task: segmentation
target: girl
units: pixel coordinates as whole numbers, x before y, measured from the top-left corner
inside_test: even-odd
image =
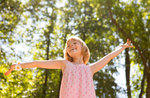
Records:
[[[11,67],[5,74],[5,75],[9,75],[13,69],[17,66],[21,68],[31,68],[36,67],[48,69],[62,69],[63,74],[60,91],[60,98],[96,98],[96,94],[94,89],[93,76],[93,75],[101,69],[112,59],[118,55],[125,49],[129,47],[134,47],[130,45],[131,43],[128,38],[126,43],[116,50],[110,53],[98,61],[89,65],[85,65],[88,63],[90,55],[89,50],[86,44],[80,38],[76,37],[71,37],[67,40],[66,45],[66,46],[64,50],[64,60],[51,60],[37,61],[25,63],[22,63],[18,65],[16,64],[11,65]]]

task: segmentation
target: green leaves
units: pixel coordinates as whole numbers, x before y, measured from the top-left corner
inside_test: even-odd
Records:
[[[87,64],[95,62],[115,49],[115,47],[122,43],[126,38],[118,29],[113,23],[110,17],[108,7],[110,7],[114,18],[121,28],[137,43],[141,50],[147,64],[149,61],[149,43],[150,45],[149,37],[150,17],[149,10],[150,2],[146,0],[135,2],[136,1],[127,2],[112,0],[72,0],[68,0],[67,2],[56,0],[48,1],[50,0],[30,0],[24,3],[17,0],[2,0],[0,7],[1,10],[0,15],[0,46],[2,46],[0,50],[0,92],[2,97],[8,96],[9,97],[20,97],[24,96],[31,97],[42,97],[42,93],[43,89],[47,89],[47,97],[52,97],[56,98],[59,94],[60,83],[62,75],[61,70],[54,70],[54,69],[46,71],[43,69],[38,68],[34,69],[25,69],[20,72],[14,71],[7,77],[2,74],[10,67],[10,63],[18,61],[22,61],[41,60],[52,59],[63,58],[63,50],[65,46],[66,40],[68,37],[73,35],[78,36],[83,39],[89,48],[91,53],[90,62]],[[115,81],[113,74],[117,73],[117,67],[116,62],[117,61],[113,60],[103,69],[94,75],[95,82],[97,82],[96,87],[96,93],[98,97],[103,97],[105,94],[105,97],[117,97],[117,93],[121,92],[124,93],[123,89],[121,89]],[[143,71],[144,67],[142,61],[135,47],[134,49],[130,49],[131,60],[132,64],[137,65],[137,72],[131,74],[133,78],[131,78],[132,83],[131,86],[136,88],[132,88],[132,95],[137,96],[136,92],[140,92],[140,83],[142,80],[141,76],[145,72]],[[16,51],[14,44],[23,44],[25,51],[20,48],[20,52]],[[44,88],[43,86],[46,73],[48,74],[47,83],[47,88]],[[136,66],[132,66],[133,70]],[[120,60],[119,57],[115,58]]]

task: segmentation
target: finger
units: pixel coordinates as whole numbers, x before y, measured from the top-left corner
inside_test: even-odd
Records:
[[[8,71],[7,74],[8,75],[12,72],[10,71]]]
[[[6,73],[7,75],[11,73],[11,70],[8,70]]]
[[[129,40],[129,43],[131,43],[131,40]]]
[[[132,46],[128,46],[132,48],[134,47]]]
[[[130,44],[131,42],[131,40],[129,39]]]
[[[129,44],[129,40],[127,40],[127,44]]]
[[[129,39],[128,42],[129,46],[131,43],[131,41]]]
[[[6,77],[9,73],[7,72],[5,73]]]
[[[13,69],[10,68],[7,72],[11,71]]]
[[[129,42],[129,38],[128,37],[127,42]]]
[[[14,66],[10,66],[12,67],[8,70],[12,71],[15,67]]]
[[[3,74],[6,75],[6,72]]]
[[[131,39],[130,42],[131,44]]]
[[[125,45],[121,45],[120,47],[125,47]]]
[[[8,73],[4,74],[7,76],[10,74]]]

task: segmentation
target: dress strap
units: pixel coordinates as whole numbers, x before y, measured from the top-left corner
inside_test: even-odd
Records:
[[[70,64],[70,61],[67,60],[66,67]]]
[[[66,65],[62,71],[64,72],[62,73],[64,73],[68,66],[70,62],[67,60],[66,63]]]

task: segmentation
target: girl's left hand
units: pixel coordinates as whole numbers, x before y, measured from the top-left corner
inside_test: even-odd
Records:
[[[12,72],[15,67],[16,64],[12,64],[14,65],[11,65],[10,69],[6,72],[4,74],[7,76]]]
[[[128,38],[127,41],[124,45],[121,45],[121,47],[130,48],[128,47],[133,48],[133,46],[131,46],[131,42]]]

